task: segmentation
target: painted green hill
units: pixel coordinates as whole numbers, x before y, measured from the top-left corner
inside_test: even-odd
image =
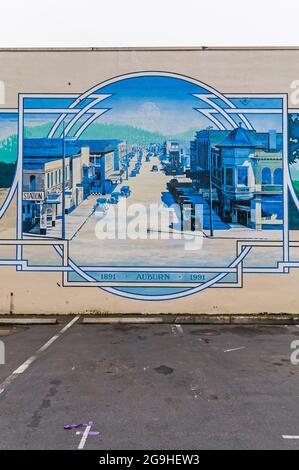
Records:
[[[195,134],[198,129],[193,129],[180,133],[172,135],[165,135],[161,133],[149,131],[144,129],[127,125],[99,123],[93,123],[80,136],[81,139],[117,139],[126,140],[129,144],[138,143],[146,145],[153,142],[162,143],[168,139],[181,140],[188,141],[194,139]],[[46,137],[52,126],[48,124],[43,124],[43,125],[25,128],[25,137],[31,138]]]
[[[145,145],[154,142],[163,142],[166,138],[163,134],[156,132],[152,132],[139,128],[126,125],[96,123],[88,128],[81,134],[80,138],[85,139],[121,139],[126,140],[128,144],[139,143]]]
[[[173,135],[168,135],[167,138],[168,140],[172,139],[176,140],[189,141],[194,139],[196,132],[200,129],[192,129]]]
[[[47,137],[48,134],[52,126],[52,124],[50,123],[48,124],[44,124],[35,126],[25,127],[24,134],[25,138],[40,138]]]
[[[156,132],[151,132],[143,129],[125,125],[98,123],[94,123],[87,128],[80,136],[81,139],[121,139],[125,140],[130,144],[137,143],[144,144],[148,144],[152,142],[163,142],[166,138],[163,134]],[[30,138],[46,137],[51,127],[51,124],[44,124],[39,126],[29,127],[25,129],[25,137]]]
[[[1,141],[0,142],[0,162],[9,163],[7,164],[13,163],[16,161],[17,157],[17,135],[12,135]]]

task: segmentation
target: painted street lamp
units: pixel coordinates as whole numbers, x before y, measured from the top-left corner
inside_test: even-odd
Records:
[[[213,197],[212,192],[213,188],[212,187],[212,153],[210,147],[209,150],[209,195],[210,213],[210,235],[212,238],[214,234],[213,227],[213,221],[212,202]]]

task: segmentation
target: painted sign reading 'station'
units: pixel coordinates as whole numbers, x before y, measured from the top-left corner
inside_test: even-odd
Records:
[[[40,201],[44,200],[44,192],[23,192],[23,200],[32,201]]]

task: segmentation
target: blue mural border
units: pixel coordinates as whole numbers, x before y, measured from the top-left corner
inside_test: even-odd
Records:
[[[271,96],[277,98],[281,98],[283,102],[283,137],[284,141],[283,152],[283,163],[284,167],[283,176],[283,192],[284,208],[283,213],[284,219],[282,244],[283,254],[283,259],[277,262],[277,268],[247,268],[243,267],[243,260],[240,264],[242,277],[241,283],[239,277],[239,269],[235,268],[237,278],[237,282],[225,285],[211,284],[214,279],[205,283],[207,287],[201,283],[196,285],[194,289],[188,289],[184,295],[175,296],[174,298],[182,297],[195,293],[194,290],[203,290],[210,287],[225,288],[234,286],[243,287],[243,273],[249,273],[260,274],[264,272],[285,274],[289,272],[289,268],[299,267],[299,262],[289,262],[289,247],[288,202],[288,193],[291,182],[289,172],[287,147],[288,149],[288,126],[287,122],[288,106],[287,102],[288,98],[287,93],[276,94],[260,93],[257,94],[239,93],[234,94],[230,93],[230,97],[234,96],[251,97],[256,96],[261,98]],[[12,194],[10,200],[13,198],[17,189],[17,223],[16,227],[17,235],[17,240],[23,240],[21,211],[22,203],[22,176],[23,172],[22,159],[22,147],[24,135],[24,99],[30,97],[43,96],[48,98],[54,95],[64,96],[68,97],[69,95],[65,93],[46,94],[26,93],[19,94],[18,119],[18,159],[16,173],[17,184],[15,185],[13,195],[11,190],[7,197]],[[17,270],[46,271],[51,271],[55,270],[63,272],[63,285],[69,287],[77,287],[79,284],[68,281],[68,273],[74,269],[70,267],[69,257],[67,265],[64,263],[60,269],[56,266],[46,266],[42,268],[34,265],[29,267],[28,260],[23,259],[22,252],[23,244],[16,243],[16,248],[17,254],[14,262]],[[170,72],[158,71],[142,72],[120,75],[109,80],[98,84],[89,90],[94,90],[106,85],[112,80],[116,81],[134,76],[141,76],[163,74],[162,76],[170,76],[194,82],[199,85],[207,85],[191,77]],[[100,287],[106,291],[129,298],[149,300],[149,296],[145,294],[141,295],[127,294],[116,289],[112,286],[105,286],[102,282],[98,283],[92,280],[79,286],[90,286]],[[261,246],[245,239],[241,248],[255,246]],[[162,296],[150,296],[154,300],[167,300],[170,295]],[[225,277],[228,273],[222,271],[226,268],[222,267],[217,272]],[[65,239],[66,245],[63,251],[68,253],[69,249],[69,242]],[[56,239],[53,245],[61,245],[62,239]],[[31,244],[39,245],[40,239]],[[201,268],[197,269],[201,271],[208,269],[207,267]],[[147,266],[148,271],[155,267]],[[76,267],[86,270],[85,266]],[[238,247],[241,240],[236,240]],[[193,267],[189,269],[194,272],[195,268]],[[115,267],[108,268],[112,271]],[[178,267],[179,272],[183,267]],[[147,287],[152,286],[148,282]],[[65,256],[62,252],[60,256]],[[103,268],[99,266],[99,271]],[[175,286],[172,282],[170,286]],[[1,244],[5,242],[1,240]],[[237,257],[232,262],[236,261]]]

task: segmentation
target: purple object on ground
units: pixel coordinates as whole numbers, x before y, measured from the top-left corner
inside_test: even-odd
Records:
[[[82,427],[86,427],[90,425],[91,425],[92,422],[85,422],[83,423],[76,423],[68,424],[64,426],[64,429],[68,430],[70,429],[74,429]]]
[[[98,431],[91,431],[87,434],[90,436],[96,436],[100,434]],[[84,433],[84,431],[78,431],[77,434],[79,435],[83,435]]]

